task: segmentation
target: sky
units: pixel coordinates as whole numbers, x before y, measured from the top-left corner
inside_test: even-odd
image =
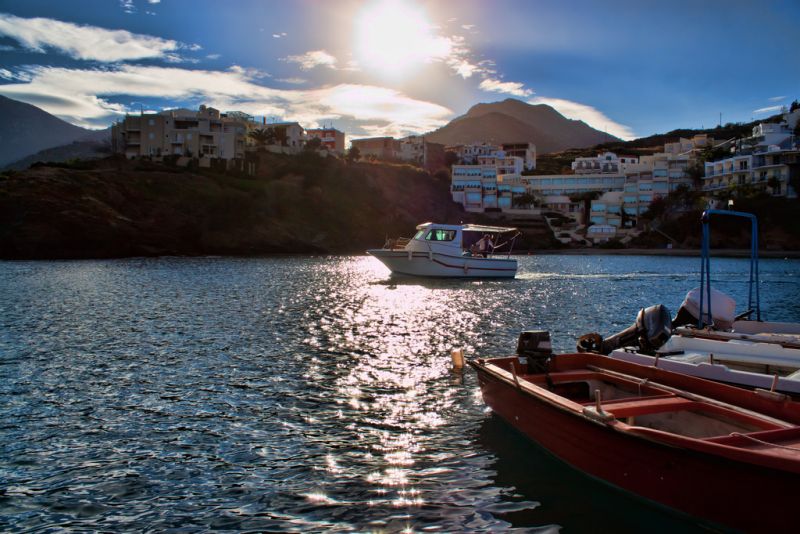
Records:
[[[546,103],[565,115],[627,140],[681,128],[698,128],[765,118],[800,97],[800,0],[725,1],[575,0],[281,0],[0,0],[0,94],[37,106],[69,122],[88,128],[104,128],[128,114],[207,104],[223,111],[244,111],[263,121],[297,121],[307,128],[332,125],[354,138],[386,135],[401,136],[428,132],[465,113],[473,104],[516,98],[533,104]]]

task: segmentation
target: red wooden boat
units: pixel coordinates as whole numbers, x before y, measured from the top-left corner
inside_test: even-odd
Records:
[[[792,514],[800,497],[800,404],[773,392],[751,391],[595,354],[562,354],[545,361],[514,357],[475,360],[468,363],[477,371],[484,401],[502,418],[566,463],[592,476],[656,502],[710,522],[747,531],[797,531],[798,525]]]

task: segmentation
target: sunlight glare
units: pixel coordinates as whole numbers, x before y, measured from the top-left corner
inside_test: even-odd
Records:
[[[435,59],[441,59],[450,54],[452,46],[450,40],[444,37],[433,35],[431,25],[421,9],[401,0],[384,0],[367,8],[358,19],[356,33],[356,46],[361,64],[388,76],[399,76],[407,73],[411,68]]]

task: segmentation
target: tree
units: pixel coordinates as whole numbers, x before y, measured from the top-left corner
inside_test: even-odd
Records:
[[[535,198],[532,194],[525,192],[527,193],[520,194],[513,197],[512,203],[514,207],[524,208],[525,207],[530,207],[535,202]]]
[[[271,128],[263,128],[261,129],[256,129],[250,132],[249,132],[248,136],[255,142],[259,149],[263,149],[264,146],[275,143],[276,138],[275,131]]]
[[[586,191],[588,192],[576,193],[569,195],[570,202],[583,203],[583,224],[588,226],[590,218],[591,202],[600,197],[601,193],[600,191]]]
[[[322,141],[319,137],[314,137],[314,138],[307,140],[304,146],[304,149],[310,151],[316,151],[322,148]]]
[[[352,146],[349,150],[347,154],[347,161],[352,163],[353,162],[358,161],[361,157],[360,151],[358,147]]]
[[[448,169],[452,167],[452,165],[458,163],[459,159],[457,152],[447,151],[445,154],[445,165]]]
[[[796,111],[794,110],[800,109],[800,102],[799,102],[796,100],[794,100],[791,104],[789,110],[790,113]]]
[[[767,182],[768,187],[770,187],[772,191],[772,194],[777,194],[780,190],[780,188],[781,184],[779,179],[775,176],[770,176],[770,177]]]
[[[666,213],[667,209],[667,203],[665,198],[658,196],[653,199],[648,206],[647,211],[641,215],[642,217],[651,221],[662,217]]]

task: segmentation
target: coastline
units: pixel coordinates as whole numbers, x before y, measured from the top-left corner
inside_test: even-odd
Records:
[[[557,254],[572,255],[637,255],[662,256],[700,257],[701,251],[697,249],[613,249],[582,248],[580,249],[548,249],[531,251],[531,255],[553,255]],[[759,258],[800,259],[800,250],[785,251],[781,250],[758,250]],[[750,254],[750,249],[712,249],[712,257],[749,258]]]
[[[0,262],[31,261],[56,261],[113,260],[143,258],[154,259],[167,258],[184,259],[207,258],[276,258],[341,256],[367,256],[363,250],[323,252],[292,252],[286,251],[249,254],[167,254],[137,255],[64,257],[54,256],[49,258],[41,257],[30,258],[20,257],[0,257]],[[560,255],[582,256],[655,256],[700,257],[700,249],[611,249],[578,248],[574,249],[544,249],[513,253],[512,256]],[[800,259],[800,250],[783,251],[769,250],[759,250],[759,258],[776,259]],[[749,258],[750,249],[717,249],[712,251],[712,256],[720,258]]]

